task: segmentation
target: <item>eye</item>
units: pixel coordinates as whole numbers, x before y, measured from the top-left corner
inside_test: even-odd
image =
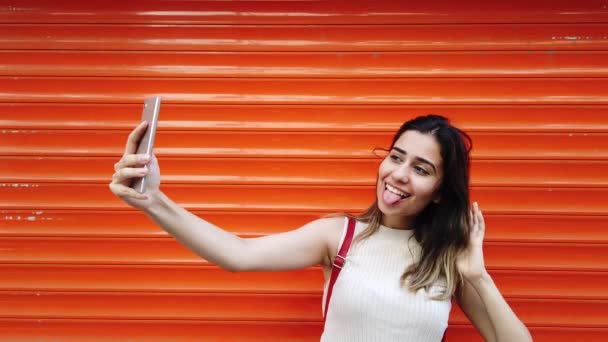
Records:
[[[417,172],[423,175],[430,175],[430,173],[423,168],[419,166],[415,166],[414,168],[416,171]]]
[[[402,161],[401,157],[395,154],[391,154],[390,156],[389,154],[389,158],[393,161],[396,162],[400,162]]]

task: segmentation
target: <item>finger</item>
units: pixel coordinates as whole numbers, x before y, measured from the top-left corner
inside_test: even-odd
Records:
[[[150,156],[146,154],[129,154],[123,156],[114,166],[114,170],[117,171],[123,168],[128,167],[132,167],[143,166],[149,163],[150,159]]]
[[[473,229],[475,225],[475,224],[474,220],[475,222],[474,216],[472,210],[472,208],[469,213],[469,219],[471,230]]]
[[[118,183],[122,183],[126,180],[128,180],[145,176],[148,172],[148,169],[144,167],[145,168],[123,168],[114,173],[113,178],[114,181]]]
[[[478,208],[478,210],[477,221],[478,221],[481,228],[482,229],[486,228],[485,227],[485,220],[482,212],[481,209]]]
[[[125,155],[129,154],[133,154],[136,152],[139,142],[145,133],[148,124],[146,121],[142,121],[139,125],[132,130],[128,137],[127,142],[125,148]]]
[[[474,203],[470,210],[471,222],[471,223],[474,228],[477,223],[477,221],[475,213],[475,205]]]
[[[123,198],[133,198],[135,199],[144,200],[148,198],[146,194],[141,194],[135,190],[129,187],[120,184],[114,183],[110,183],[109,187],[112,192],[117,196]]]

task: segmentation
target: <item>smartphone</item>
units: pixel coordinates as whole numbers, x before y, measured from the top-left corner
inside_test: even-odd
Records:
[[[158,119],[160,110],[161,98],[160,96],[151,97],[145,98],[143,108],[141,121],[147,121],[148,125],[144,135],[140,140],[135,154],[145,154],[152,155]],[[146,192],[147,177],[147,176],[134,179],[130,187],[141,193]]]

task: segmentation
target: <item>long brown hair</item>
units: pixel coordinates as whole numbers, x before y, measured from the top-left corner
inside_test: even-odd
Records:
[[[433,296],[434,299],[443,300],[449,298],[462,284],[462,278],[456,267],[456,257],[467,247],[470,228],[469,179],[470,152],[472,145],[470,137],[464,132],[450,124],[447,118],[437,115],[428,115],[415,118],[403,124],[394,137],[391,148],[404,132],[414,130],[434,137],[440,146],[440,152],[443,162],[443,179],[438,191],[440,199],[438,203],[432,202],[413,220],[414,237],[421,247],[419,259],[406,270],[400,279],[410,290],[415,291],[424,288],[428,291],[441,277],[445,277],[447,285],[446,290],[439,295]],[[357,219],[368,224],[367,228],[356,238],[355,242],[368,238],[379,229],[383,215],[376,201]]]

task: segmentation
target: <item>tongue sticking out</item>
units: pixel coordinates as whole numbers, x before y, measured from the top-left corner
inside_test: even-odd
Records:
[[[385,202],[386,203],[390,205],[391,205],[402,199],[401,196],[398,195],[391,192],[387,189],[385,189],[383,193],[383,198]]]

